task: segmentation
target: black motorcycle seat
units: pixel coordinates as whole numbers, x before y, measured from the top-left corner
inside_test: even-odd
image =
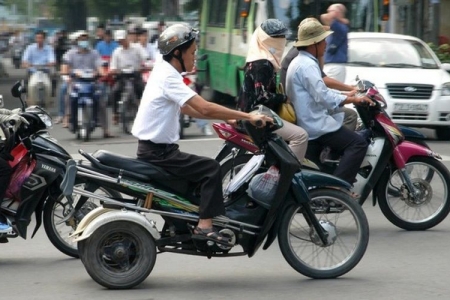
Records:
[[[99,162],[107,166],[126,171],[130,172],[131,174],[142,175],[138,177],[140,178],[144,175],[149,181],[154,180],[160,181],[161,180],[167,180],[172,181],[181,179],[165,171],[164,169],[138,159],[122,155],[117,154],[104,150],[99,150],[92,154]]]

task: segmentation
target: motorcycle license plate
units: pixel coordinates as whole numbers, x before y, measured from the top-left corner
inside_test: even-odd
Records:
[[[428,111],[428,104],[407,103],[395,103],[394,106],[394,111],[397,112],[421,112]]]

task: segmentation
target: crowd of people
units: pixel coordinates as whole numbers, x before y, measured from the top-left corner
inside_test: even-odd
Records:
[[[88,69],[94,70],[101,78],[98,83],[98,89],[102,95],[98,99],[107,99],[98,104],[100,124],[103,129],[105,138],[113,137],[109,129],[108,122],[106,116],[107,104],[112,105],[112,124],[117,125],[119,121],[118,105],[124,85],[123,80],[117,79],[117,76],[124,67],[135,69],[135,76],[133,81],[135,94],[137,99],[141,99],[144,83],[141,72],[150,71],[155,61],[162,60],[158,47],[158,37],[165,28],[164,20],[158,23],[157,33],[150,36],[148,29],[132,24],[127,28],[113,31],[100,24],[96,29],[95,36],[91,36],[87,31],[80,30],[69,34],[64,29],[57,32],[50,43],[44,31],[37,31],[34,38],[34,42],[26,47],[22,57],[22,67],[27,69],[26,82],[35,70],[34,66],[47,67],[49,76],[52,80],[52,96],[58,96],[58,115],[54,123],[61,123],[63,127],[75,130],[73,125],[75,121],[70,112],[72,108],[68,96],[71,90],[72,77],[77,70]],[[203,120],[196,121],[203,134],[208,135],[212,134],[208,123]],[[10,43],[15,44],[24,42],[18,34],[11,38]],[[104,68],[105,64],[109,64],[109,69]],[[58,92],[57,91],[58,81],[60,82]],[[113,82],[112,86],[107,84]]]

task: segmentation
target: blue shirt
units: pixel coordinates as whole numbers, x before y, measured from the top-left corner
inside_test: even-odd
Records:
[[[111,41],[108,43],[104,41],[99,41],[101,42],[98,42],[95,49],[96,49],[98,53],[102,56],[112,56],[113,51],[119,46],[117,42],[115,41]]]
[[[322,74],[317,59],[309,53],[304,51],[300,51],[297,57],[293,59],[288,68],[286,78],[286,93],[293,105],[297,116],[297,124],[307,131],[310,140],[314,140],[323,135],[328,133],[337,131],[343,125],[344,114],[341,110],[340,104],[348,97],[334,90],[327,88],[322,78]]]
[[[327,44],[324,63],[346,63],[348,59],[348,38],[347,36],[349,29],[347,25],[335,19],[331,24],[330,29],[335,32],[327,38]]]
[[[28,46],[27,47],[24,53],[22,58],[22,62],[26,62],[31,65],[46,65],[50,63],[55,63],[55,56],[53,48],[50,45],[44,44],[42,48],[38,47],[37,43],[35,43]]]

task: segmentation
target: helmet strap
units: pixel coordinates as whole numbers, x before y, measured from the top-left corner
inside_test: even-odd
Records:
[[[182,70],[182,72],[186,72],[186,70],[183,59],[182,58],[182,54],[181,50],[178,49],[179,53],[177,56],[174,52],[173,55],[173,57],[177,59],[180,63]]]

